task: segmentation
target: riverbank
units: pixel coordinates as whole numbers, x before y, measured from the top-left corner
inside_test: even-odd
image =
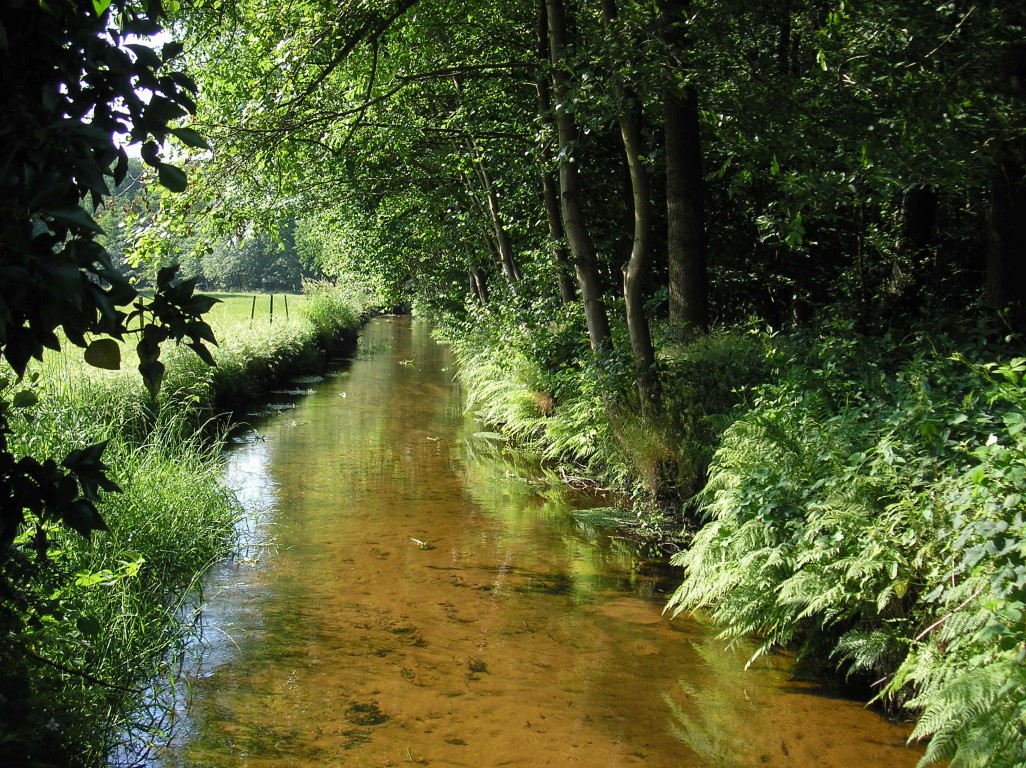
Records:
[[[620,491],[629,502],[621,517],[626,527],[678,551],[672,561],[683,568],[681,586],[667,605],[673,613],[704,611],[721,627],[724,640],[752,637],[759,642],[755,656],[782,648],[795,651],[800,667],[859,680],[892,711],[919,720],[913,737],[930,742],[924,764],[956,757],[965,765],[1022,765],[1026,704],[1023,488],[1026,477],[1026,395],[1017,341],[994,328],[911,329],[901,336],[863,334],[841,323],[787,336],[743,328],[726,329],[682,344],[663,337],[659,347],[662,401],[643,415],[631,399],[617,403],[612,393],[630,392],[630,367],[595,369],[571,320],[531,323],[490,317],[454,338],[471,409],[481,418],[501,428],[513,443],[538,455],[564,476],[587,477]]]
[[[672,622],[664,613],[668,569],[622,539],[604,535],[595,508],[603,497],[547,483],[526,462],[511,463],[499,440],[463,413],[464,398],[450,351],[431,340],[427,323],[385,316],[365,325],[356,359],[342,373],[312,384],[287,415],[262,417],[254,425],[260,436],[238,442],[228,454],[228,481],[247,503],[253,556],[219,567],[209,578],[199,640],[190,648],[182,678],[190,693],[172,738],[153,766],[235,766],[242,760],[268,768],[310,765],[518,765],[542,768],[584,763],[595,768],[755,765],[779,768],[845,768],[855,765],[913,768],[919,752],[904,746],[906,730],[819,685],[788,682],[781,656],[744,673],[745,642],[726,654],[710,625],[683,617]]]
[[[3,671],[0,677],[0,763],[9,764],[101,766],[125,734],[159,736],[168,714],[165,694],[177,684],[175,668],[191,630],[191,618],[183,608],[212,564],[232,554],[240,510],[236,498],[222,485],[222,430],[211,427],[213,416],[252,399],[355,345],[355,335],[367,308],[360,299],[323,286],[306,300],[303,317],[264,328],[214,328],[221,342],[212,370],[185,348],[167,350],[165,381],[158,399],[152,402],[131,370],[96,375],[67,358],[55,360],[19,384],[10,380],[14,450],[59,463],[72,452],[89,453],[88,446],[102,445],[102,455],[84,457],[106,466],[120,493],[101,493],[97,506],[108,528],[89,541],[64,526],[48,527],[46,559],[34,553],[35,531],[24,530],[4,566],[0,653]]]

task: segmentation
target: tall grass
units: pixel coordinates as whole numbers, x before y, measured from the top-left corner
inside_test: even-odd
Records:
[[[132,375],[85,376],[75,359],[52,360],[35,386],[39,401],[35,407],[16,411],[12,444],[17,452],[58,462],[72,450],[108,440],[103,457],[122,493],[106,494],[99,507],[109,530],[88,540],[60,526],[47,530],[48,558],[34,561],[29,544],[35,533],[28,525],[0,575],[0,635],[0,764],[102,766],[115,748],[126,758],[158,741],[167,711],[159,691],[174,688],[175,662],[189,632],[188,615],[181,609],[210,565],[232,553],[240,505],[222,483],[221,438],[205,427],[207,415],[241,397],[253,397],[264,387],[322,359],[325,344],[354,333],[366,306],[340,300],[323,285],[306,303],[309,313],[268,329],[222,329],[216,369],[208,369],[186,349],[168,351],[166,381],[158,402],[152,402]]]

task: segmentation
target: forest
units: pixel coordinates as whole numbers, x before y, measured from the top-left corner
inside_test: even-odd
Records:
[[[165,280],[151,303],[126,316],[135,289],[117,275],[110,254],[132,265],[190,264],[255,242],[244,262],[288,240],[308,270],[370,294],[380,308],[411,304],[456,350],[471,409],[561,472],[619,490],[630,528],[674,550],[682,581],[667,610],[708,612],[727,638],[756,637],[760,654],[790,648],[804,667],[850,678],[888,711],[917,719],[913,738],[928,745],[922,765],[1026,766],[1026,413],[1024,330],[1026,302],[1026,10],[998,2],[787,0],[495,0],[301,0],[282,6],[255,0],[95,0],[91,3],[4,1],[4,69],[45,38],[62,63],[38,62],[3,97],[28,117],[4,128],[4,240],[0,344],[16,374],[62,329],[70,343],[87,346],[84,333],[123,334],[131,321],[154,319],[139,348],[143,379],[158,384],[156,342],[183,337],[204,353],[203,304]],[[94,209],[127,174],[129,158],[112,133],[140,147],[147,209],[99,246]],[[80,305],[27,306],[23,263],[55,274]],[[58,116],[67,134],[25,146],[21,135],[47,135],[47,116]],[[3,531],[8,548],[21,513],[4,508]],[[91,468],[76,475],[86,497],[97,482]],[[75,275],[50,266],[60,246]]]

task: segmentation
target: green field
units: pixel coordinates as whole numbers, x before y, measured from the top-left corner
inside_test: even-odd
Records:
[[[271,330],[284,331],[284,327],[301,321],[304,315],[303,310],[310,298],[302,294],[273,294],[272,308],[272,294],[250,293],[211,292],[206,294],[219,300],[205,316],[220,345],[238,343],[260,346],[259,337]],[[68,343],[62,339],[62,352],[46,351],[43,364],[33,361],[30,369],[52,378],[87,377],[92,378],[109,376],[110,372],[93,368],[84,363],[82,349]],[[136,337],[128,334],[121,343],[122,371],[137,377]],[[174,343],[165,347],[165,352],[175,349]]]
[[[301,294],[230,293],[224,292],[210,292],[205,294],[218,299],[220,303],[215,305],[208,314],[208,321],[213,326],[237,322],[250,321],[252,316],[253,322],[277,322],[289,319],[295,319],[297,313],[303,305],[307,297]]]

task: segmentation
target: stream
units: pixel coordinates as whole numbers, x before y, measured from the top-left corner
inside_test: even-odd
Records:
[[[259,418],[228,455],[227,479],[246,505],[243,555],[217,569],[205,583],[201,632],[187,652],[174,738],[149,764],[163,768],[337,766],[525,766],[651,767],[776,766],[802,767],[915,766],[920,752],[905,746],[909,726],[896,725],[823,685],[789,679],[787,658],[773,657],[745,670],[748,648],[727,649],[712,627],[682,616],[671,621],[661,611],[680,574],[600,527],[588,509],[604,501],[544,483],[503,457],[500,442],[466,414],[448,349],[432,340],[427,326],[404,317],[374,319],[363,331],[358,359],[301,394],[275,395],[283,404],[275,415]]]

